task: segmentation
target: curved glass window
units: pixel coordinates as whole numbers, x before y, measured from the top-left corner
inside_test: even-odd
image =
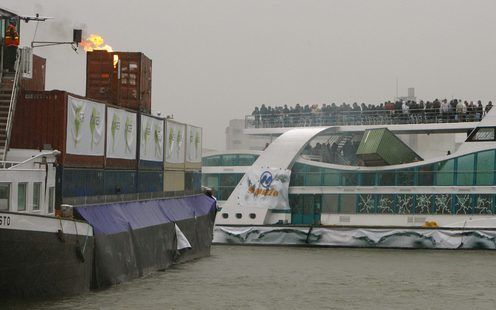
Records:
[[[322,186],[321,171],[320,167],[313,166],[309,166],[308,168],[308,172],[306,174],[305,185],[308,186]]]
[[[447,186],[454,185],[454,163],[455,163],[454,159],[450,159],[452,160],[445,161],[438,163],[437,176],[436,181],[436,185],[443,186]]]
[[[476,175],[476,185],[493,185],[494,183],[495,158],[495,153],[494,149],[489,151],[479,152],[477,156]]]
[[[415,174],[414,176],[415,170],[413,169],[405,169],[403,170],[399,170],[397,174],[397,185],[400,186],[411,186],[415,185]]]
[[[202,161],[203,166],[220,166],[221,164],[221,156],[219,155],[215,155],[217,156],[212,156],[204,157]]]
[[[358,173],[356,172],[343,172],[341,175],[341,184],[345,186],[357,186],[358,184]]]
[[[365,173],[361,173],[361,180],[360,185],[363,186],[375,186],[376,184],[376,173],[372,172],[367,172]]]
[[[323,181],[323,186],[337,186],[341,185],[340,182],[340,173],[337,171],[326,169],[323,173],[322,177]]]
[[[223,155],[215,155],[203,157],[202,162],[203,166],[251,166],[255,162],[259,155],[247,154],[225,154]]]
[[[238,164],[238,159],[237,155],[222,155],[222,166],[237,166]]]
[[[475,154],[470,154],[458,158],[457,161],[457,169],[456,167],[457,175],[457,185],[466,185],[464,186],[473,185],[474,183],[474,164]]]
[[[258,155],[243,154],[239,154],[241,155],[238,155],[238,165],[241,166],[250,166],[255,162],[258,157]]]
[[[455,186],[492,185],[496,184],[496,150],[488,150],[434,163],[406,169],[382,171],[369,171],[363,170],[357,171],[337,170],[299,163],[295,163],[292,172],[290,186],[408,186]]]
[[[418,182],[417,184],[421,186],[430,186],[434,185],[435,171],[435,165],[426,165],[419,167],[417,174]]]
[[[495,136],[496,138],[495,132],[495,128],[491,127],[479,127],[481,128],[476,128],[470,135],[467,139],[467,141],[471,142],[476,141],[495,141]]]
[[[377,184],[381,186],[394,186],[396,183],[396,175],[395,171],[385,171],[381,172],[378,172],[377,174],[378,182]]]

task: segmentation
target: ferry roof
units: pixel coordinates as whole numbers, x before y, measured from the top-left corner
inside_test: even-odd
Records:
[[[334,132],[363,132],[369,129],[386,128],[395,133],[396,134],[411,134],[450,133],[465,133],[473,129],[478,126],[481,122],[465,122],[461,123],[439,123],[417,124],[401,124],[379,125],[358,125],[336,126],[331,126]],[[297,128],[298,127],[283,127],[281,128],[250,128],[244,129],[244,134],[257,135],[280,135],[290,130]]]

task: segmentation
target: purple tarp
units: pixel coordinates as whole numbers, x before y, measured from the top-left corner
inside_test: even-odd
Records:
[[[81,207],[76,207],[77,212],[90,224],[93,226],[95,234],[113,234],[128,231],[129,228],[136,229],[203,216],[215,210],[216,203],[213,199],[205,195],[198,195],[178,198],[125,202],[119,202],[106,204]]]

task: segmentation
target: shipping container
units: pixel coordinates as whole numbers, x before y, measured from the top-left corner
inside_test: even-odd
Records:
[[[46,63],[46,59],[39,56],[33,54],[32,63],[32,72],[31,77],[23,77],[21,80],[20,89],[27,91],[45,91]]]
[[[187,128],[185,124],[175,121],[171,119],[165,119],[164,154],[164,170],[185,170],[186,140],[186,136]]]
[[[202,164],[202,128],[190,125],[186,125],[186,133],[185,142],[186,146],[185,151],[185,168],[188,170],[201,170]]]
[[[422,158],[412,150],[412,149],[386,128],[381,128],[375,129],[366,130],[363,136],[357,151],[357,156],[363,160],[366,166],[375,166],[392,165],[412,162],[422,160]]]
[[[143,171],[139,170],[138,173],[138,193],[148,193],[163,192],[163,171]]]
[[[65,168],[60,165],[57,169],[57,174],[56,178],[57,182],[57,193],[61,193],[62,199],[73,197],[83,197],[104,195],[104,169],[85,169]]]
[[[131,110],[119,107],[107,105],[106,114],[106,129],[105,168],[108,169],[116,169],[137,170],[137,145],[139,144],[138,135],[137,113]]]
[[[104,168],[105,159],[105,104],[94,101],[89,101],[79,96],[56,90],[54,91],[22,91],[19,95],[17,103],[11,137],[10,148],[29,149],[55,149],[61,151],[58,161],[63,167]]]
[[[134,52],[118,52],[94,51],[87,54],[86,97],[95,99],[126,108],[147,113],[151,112],[152,62],[147,56],[142,53]]]
[[[104,186],[106,195],[110,195],[131,194],[136,193],[137,187],[137,174],[136,170],[104,170]]]
[[[165,126],[163,118],[152,116],[148,114],[140,113],[138,115],[138,131],[139,143],[137,144],[139,157],[138,169],[143,170],[149,170],[162,171],[164,164],[164,134]]]
[[[164,192],[179,191],[184,191],[185,189],[185,171],[183,170],[165,170],[163,176],[163,190]]]

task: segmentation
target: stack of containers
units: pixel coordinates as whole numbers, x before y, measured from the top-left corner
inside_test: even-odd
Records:
[[[165,125],[165,144],[164,167],[164,183],[163,190],[164,192],[183,191],[185,190],[185,160],[186,148],[185,144],[186,140],[186,125],[166,118]]]
[[[190,125],[186,125],[186,138],[185,171],[185,190],[199,190],[201,186],[201,177],[202,155],[202,128]]]
[[[139,112],[151,113],[152,62],[144,53],[120,52],[92,51],[87,53],[86,97],[102,101]]]
[[[151,113],[151,89],[152,61],[142,53],[118,52],[95,51],[87,53],[86,97],[101,100],[113,105],[107,107],[107,142],[105,170],[105,194],[126,194],[138,191],[141,192],[162,191],[161,167],[157,176],[146,172],[147,177],[151,178],[159,185],[147,186],[141,184],[150,180],[138,171],[142,166],[141,145],[140,138],[143,133],[140,126],[142,117],[140,113]],[[146,162],[143,166],[144,171],[156,170],[155,165]],[[147,161],[151,156],[142,154],[147,158],[143,161]]]
[[[29,75],[23,75],[21,81],[20,86],[22,90],[41,91],[45,90],[46,65],[46,59],[34,54],[32,56],[31,71]]]
[[[62,197],[82,197],[104,195],[105,136],[106,129],[105,118],[105,104],[61,91],[23,91],[19,96],[16,108],[11,139],[10,148],[23,149],[56,149],[61,151],[58,161],[59,165],[57,169],[57,202],[61,201]]]
[[[138,186],[137,191],[141,193],[152,192],[163,192],[163,173],[164,151],[164,119],[141,113],[140,112],[138,121],[139,135],[139,139],[140,143],[138,145],[139,150],[138,175]]]
[[[87,98],[60,91],[33,91],[26,87],[19,96],[13,126],[10,148],[21,149],[56,149],[61,151],[58,161],[57,178],[57,204],[62,203],[65,198],[84,197],[107,195],[152,192],[175,192],[200,188],[201,166],[202,132],[201,128],[150,115],[151,105],[151,60],[141,53],[131,53],[98,51],[87,54]],[[36,80],[44,81],[44,62],[38,61],[40,70],[42,77],[37,76]],[[37,89],[44,87],[44,83],[32,83],[32,88]]]
[[[137,148],[138,136],[137,113],[129,110],[107,105],[106,132],[105,172],[105,195],[131,194],[136,192],[137,184]]]

